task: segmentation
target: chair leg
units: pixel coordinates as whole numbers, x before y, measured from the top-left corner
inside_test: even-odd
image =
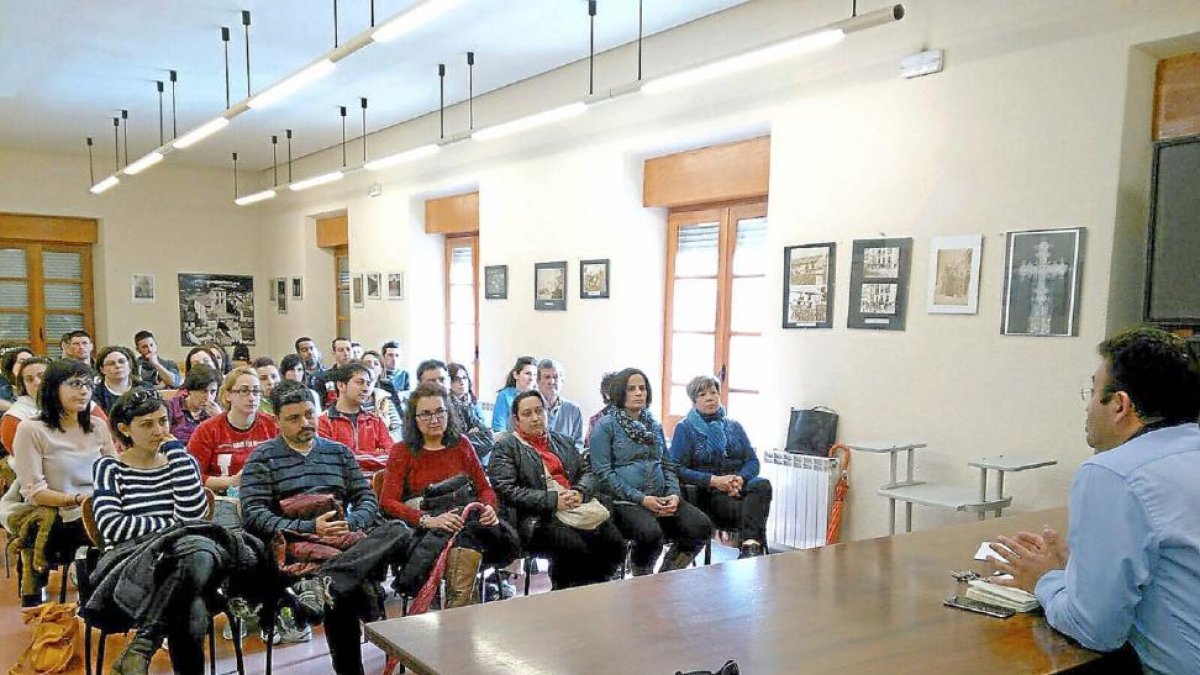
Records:
[[[92,628],[91,623],[85,620],[84,625],[85,675],[92,675]]]
[[[210,675],[216,675],[216,647],[215,624],[213,616],[210,613],[208,621],[208,630],[210,661]]]
[[[241,675],[245,675],[244,660],[240,631],[241,623],[239,619],[231,613],[226,615],[231,624],[237,671]]]
[[[102,675],[104,668],[104,660],[106,641],[108,636],[106,632],[100,629],[98,640],[97,655],[95,669],[95,675]]]
[[[276,617],[279,609],[275,603],[271,603],[268,611],[267,616],[271,617],[268,622],[266,637],[265,675],[271,675],[272,671],[273,651],[274,635],[275,631]]]
[[[60,603],[66,603],[67,586],[69,578],[69,574],[72,562],[67,562],[61,566],[61,581],[59,599]]]
[[[408,607],[409,601],[409,597],[406,595],[401,595],[401,607],[402,611],[401,615],[402,617],[407,616]]]
[[[706,542],[704,550],[704,565],[708,566],[707,565],[711,564],[712,541],[711,536]]]
[[[529,596],[531,584],[531,579],[536,569],[536,560],[531,557],[526,557],[524,564],[525,579],[524,582],[524,595]]]

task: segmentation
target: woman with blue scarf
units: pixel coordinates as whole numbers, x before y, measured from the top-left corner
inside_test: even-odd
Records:
[[[628,368],[617,373],[610,386],[612,413],[600,419],[592,433],[590,451],[598,492],[612,502],[611,512],[615,523],[625,539],[633,541],[631,564],[634,575],[652,574],[665,540],[673,542],[663,560],[660,572],[686,568],[711,535],[712,525],[708,517],[692,504],[682,501],[679,479],[675,463],[666,449],[662,428],[649,412],[652,395],[649,380],[641,370]]]
[[[766,538],[765,527],[772,497],[772,490],[770,482],[758,476],[760,465],[754,449],[741,425],[728,417],[720,401],[719,383],[714,377],[704,375],[694,378],[687,386],[686,391],[694,406],[685,419],[675,426],[670,453],[676,463],[681,481],[699,487],[698,506],[722,529],[739,532],[741,541],[739,558],[763,555]]]

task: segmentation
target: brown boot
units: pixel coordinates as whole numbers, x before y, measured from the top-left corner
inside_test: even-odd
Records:
[[[687,551],[681,550],[677,545],[672,544],[666,552],[662,565],[658,572],[664,572],[683,569],[687,568],[696,556],[699,551]]]
[[[450,550],[448,554],[444,577],[446,584],[446,608],[455,608],[477,603],[475,595],[476,578],[482,562],[482,556],[480,552],[471,549],[455,547]]]

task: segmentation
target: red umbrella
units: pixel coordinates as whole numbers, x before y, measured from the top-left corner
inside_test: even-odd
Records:
[[[835,498],[831,509],[828,523],[826,544],[833,544],[838,542],[844,505],[845,496],[848,490],[848,471],[850,463],[850,448],[842,443],[836,443],[830,449],[829,456],[838,458],[840,465],[840,476],[835,487]]]

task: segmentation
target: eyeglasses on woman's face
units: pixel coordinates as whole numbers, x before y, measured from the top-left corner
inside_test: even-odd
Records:
[[[65,381],[63,384],[68,387],[80,391],[85,390],[92,390],[94,387],[94,382],[88,379],[80,378],[72,378]]]
[[[230,389],[229,393],[233,395],[242,396],[260,397],[263,393],[263,390],[259,387],[238,387]]]
[[[445,419],[449,412],[443,408],[430,411],[422,411],[415,414],[415,418],[423,422],[428,422],[437,419]]]

